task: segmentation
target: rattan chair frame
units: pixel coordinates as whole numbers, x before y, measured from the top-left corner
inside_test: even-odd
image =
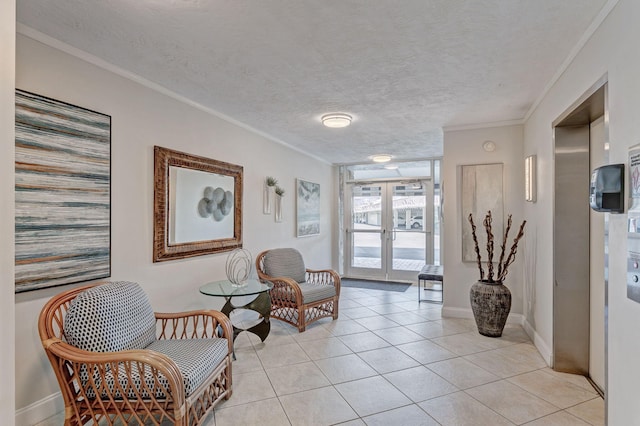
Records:
[[[301,288],[296,281],[288,277],[271,277],[265,273],[264,264],[264,259],[269,250],[265,250],[256,257],[256,268],[260,281],[272,283],[273,287],[270,291],[271,303],[271,317],[290,324],[298,328],[298,332],[304,332],[307,326],[311,323],[325,317],[332,317],[335,321],[338,317],[339,311],[339,300],[341,281],[339,274],[331,269],[319,270],[306,269],[306,282],[319,285],[329,285],[335,287],[336,295],[332,297],[304,304]]]
[[[233,348],[233,333],[230,321],[221,311],[201,310],[178,313],[155,313],[158,339],[226,338],[228,345],[227,355],[210,376],[187,397],[185,390],[184,380],[176,364],[166,355],[147,349],[112,352],[92,352],[79,349],[67,343],[63,331],[64,318],[72,300],[80,293],[103,282],[71,289],[54,297],[42,308],[38,325],[41,341],[57,378],[65,404],[65,425],[83,425],[88,423],[105,425],[122,424],[133,424],[158,425],[165,421],[182,426],[199,425],[222,399],[229,399],[232,393],[232,371],[231,356]],[[127,383],[123,384],[116,380],[114,386],[107,385],[106,376],[110,373],[117,377],[123,373],[127,378]],[[140,386],[134,384],[132,373],[143,372],[147,373]],[[84,385],[80,379],[82,371],[89,377]],[[166,385],[157,380],[160,373],[166,378]]]

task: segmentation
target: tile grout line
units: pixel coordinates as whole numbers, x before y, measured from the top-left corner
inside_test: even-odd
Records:
[[[401,303],[412,302],[412,300],[406,300],[406,302],[399,301],[383,302],[378,305],[368,305],[372,306],[392,305],[399,309],[403,309],[403,312],[382,313],[371,309],[374,315],[356,318],[349,317],[346,313],[341,319],[363,327],[366,331],[352,332],[347,332],[343,334],[334,334],[333,330],[327,327],[329,324],[333,324],[333,321],[326,323],[317,322],[317,326],[322,328],[330,335],[328,336],[302,340],[302,342],[295,338],[292,333],[287,332],[287,336],[291,336],[298,347],[306,356],[315,368],[319,370],[323,377],[330,385],[308,389],[311,390],[332,387],[358,417],[363,422],[364,417],[360,416],[357,412],[338,390],[337,385],[345,383],[348,383],[373,377],[381,377],[396,390],[402,395],[408,399],[411,403],[392,408],[371,414],[375,415],[401,408],[416,405],[423,412],[431,418],[431,415],[418,404],[437,398],[457,392],[462,392],[493,412],[501,417],[507,419],[503,415],[475,398],[466,391],[488,384],[503,381],[516,385],[525,392],[531,393],[515,383],[509,381],[511,378],[537,371],[541,371],[545,373],[546,366],[517,374],[510,375],[504,377],[500,376],[495,380],[471,387],[466,389],[462,389],[450,382],[444,377],[429,368],[429,364],[454,359],[462,359],[490,374],[494,374],[484,368],[473,361],[464,357],[512,348],[518,345],[530,343],[529,341],[515,342],[511,341],[503,346],[488,348],[462,355],[450,350],[433,340],[445,337],[461,335],[471,333],[471,330],[462,330],[448,334],[443,334],[439,336],[427,337],[407,327],[417,324],[427,324],[438,322],[443,326],[446,319],[440,318],[432,319],[427,316],[423,316],[430,309],[417,309],[411,310],[394,304]],[[415,402],[404,392],[390,381],[385,375],[413,368],[417,368],[419,366],[423,367],[454,387],[457,391],[425,399],[425,401]],[[337,358],[350,355],[354,355],[367,366],[372,369],[375,375],[362,378],[354,379],[334,384],[320,367],[318,362],[325,359]],[[361,354],[387,348],[393,348],[399,350],[410,359],[417,363],[417,366],[402,368],[385,373],[381,372],[365,360]],[[452,358],[432,362],[424,364],[410,355],[403,351],[398,346],[419,342],[428,342],[453,354]],[[349,349],[349,354],[328,356],[324,358],[312,359],[310,354],[306,351],[302,345],[305,342],[311,342],[327,338],[335,338]],[[385,342],[388,346],[358,351],[354,350],[341,338],[362,333],[369,333]],[[418,340],[395,344],[376,333],[388,329],[402,327],[408,332],[421,338]],[[266,371],[267,369],[264,364],[263,359],[258,355],[258,351],[252,339],[248,339],[253,351],[258,359],[263,371],[267,377],[272,390],[278,399],[282,410],[283,410],[290,424],[293,424],[280,399],[281,396],[276,394],[274,385]],[[404,313],[409,313],[424,319],[423,321],[407,324],[397,323],[391,318],[387,318],[387,315],[399,315]],[[369,328],[374,326],[367,326],[365,318],[373,318],[376,317],[395,323],[391,327],[387,327],[376,329]],[[594,394],[594,398],[576,404],[564,409],[557,407],[552,403],[548,402],[559,410],[546,415],[551,415],[560,411],[564,411],[573,417],[577,417],[565,410],[596,399],[598,395]],[[357,299],[360,298],[370,298],[375,296],[362,294],[357,297],[345,299],[358,304],[368,309],[367,306],[360,304]],[[557,379],[580,388],[580,387],[570,382],[557,378]],[[506,354],[506,356],[512,359],[513,355]],[[294,364],[299,364],[306,361],[294,362]],[[422,316],[417,312],[422,311]],[[473,341],[468,344],[472,345]],[[528,422],[537,420],[533,419]]]

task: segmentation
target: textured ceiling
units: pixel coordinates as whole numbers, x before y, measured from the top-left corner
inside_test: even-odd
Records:
[[[358,0],[102,0],[97,2],[82,0],[18,0],[18,22],[138,75],[287,144],[331,163],[364,162],[371,154],[390,153],[398,160],[442,156],[442,127],[488,123],[523,119],[607,0]],[[320,116],[328,112],[347,112],[355,118],[350,128],[330,129],[320,126]]]

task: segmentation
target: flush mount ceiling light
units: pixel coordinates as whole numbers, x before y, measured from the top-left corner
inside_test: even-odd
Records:
[[[321,120],[324,126],[331,128],[341,128],[346,127],[350,125],[352,120],[352,116],[342,113],[329,113],[331,114],[326,114],[321,117]]]
[[[378,163],[382,163],[390,161],[392,158],[392,156],[387,154],[377,154],[379,155],[374,155],[369,158],[374,162]]]

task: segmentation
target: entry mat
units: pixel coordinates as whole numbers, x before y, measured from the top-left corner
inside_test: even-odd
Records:
[[[346,287],[363,288],[367,289],[380,290],[400,292],[405,292],[412,285],[409,283],[392,282],[384,281],[379,281],[359,279],[343,278],[341,280],[341,286]]]

